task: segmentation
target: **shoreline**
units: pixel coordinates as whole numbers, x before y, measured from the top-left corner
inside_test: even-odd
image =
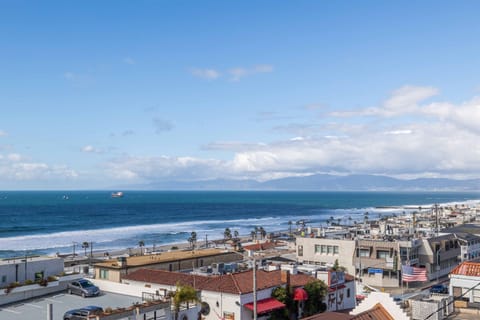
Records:
[[[331,216],[345,224],[347,220],[361,222],[366,211],[370,211],[370,219],[378,219],[379,215],[387,216],[404,211],[408,214],[419,209],[424,212],[432,209],[433,205],[385,205],[354,208],[355,203],[361,203],[366,201],[361,199],[353,203],[349,199],[345,199],[348,208],[331,208],[320,205],[322,199],[311,202],[301,202],[297,205],[305,204],[299,212],[294,211],[294,207],[289,209],[289,205],[294,205],[295,199],[287,201],[287,208],[281,210],[292,213],[277,216],[263,212],[257,217],[247,212],[244,219],[240,219],[240,215],[229,215],[230,220],[219,220],[219,211],[214,207],[211,220],[198,217],[202,220],[195,221],[196,215],[195,210],[188,219],[177,224],[167,221],[163,223],[155,223],[140,225],[126,225],[107,228],[67,231],[58,230],[51,233],[16,235],[8,237],[0,238],[0,259],[25,256],[25,254],[32,255],[47,255],[52,256],[58,254],[65,257],[72,256],[74,251],[76,257],[85,255],[81,246],[83,241],[93,243],[93,256],[102,256],[106,251],[110,254],[117,255],[128,253],[139,253],[138,241],[142,240],[146,243],[142,250],[155,251],[165,251],[175,247],[183,249],[189,247],[188,240],[190,231],[197,231],[198,235],[197,242],[198,246],[204,246],[205,241],[203,235],[208,235],[208,243],[214,243],[218,246],[223,244],[222,232],[227,227],[234,231],[239,231],[242,237],[250,238],[249,232],[255,226],[262,225],[268,233],[288,232],[288,221],[297,222],[303,220],[307,222],[307,226],[316,227],[325,226]],[[439,207],[463,207],[472,208],[479,207],[480,200],[475,198],[452,201],[451,196],[439,203]],[[165,243],[151,243],[154,238],[169,241]],[[278,198],[272,205],[281,205],[284,201]],[[433,203],[435,199],[424,197],[426,201]],[[291,230],[296,230],[299,226],[294,223]],[[384,199],[375,199],[374,202],[380,203]],[[25,246],[33,249],[16,249]],[[384,202],[393,202],[388,197]],[[334,204],[327,204],[333,206],[336,202],[343,203],[336,199]],[[246,199],[248,205],[255,205]],[[76,242],[76,249],[71,245]],[[87,256],[91,253],[88,247]],[[401,202],[400,197],[395,202]],[[98,250],[95,239],[98,241]],[[228,211],[228,205],[224,209]],[[110,219],[116,219],[112,215]],[[60,246],[56,250],[55,245]]]

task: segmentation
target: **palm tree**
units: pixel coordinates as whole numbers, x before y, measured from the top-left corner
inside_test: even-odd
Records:
[[[259,231],[262,241],[266,236],[267,232],[265,231],[263,227],[259,227]]]
[[[175,315],[174,319],[177,320],[181,305],[184,303],[199,301],[199,299],[196,291],[193,287],[186,285],[182,285],[179,283],[177,283],[176,288],[176,290],[173,296],[174,311]]]
[[[348,216],[349,225],[351,225],[352,217],[350,216]]]
[[[239,234],[238,230],[234,230],[234,238],[237,239],[239,238]]]
[[[195,248],[195,247],[197,240],[197,233],[194,231],[192,231],[189,238],[188,237],[188,242],[189,242],[192,249],[193,251]]]
[[[340,226],[341,218],[337,218],[337,225]]]
[[[142,240],[141,239],[138,243],[138,245],[140,248],[141,255],[143,255],[143,249],[141,249],[145,246],[145,242]]]
[[[85,241],[85,242],[82,243],[82,248],[83,248],[85,252],[85,256],[87,256],[87,250],[89,247],[89,243]]]
[[[231,230],[227,227],[224,232],[223,234],[224,236],[224,244],[228,239],[229,241],[232,237]]]
[[[252,238],[252,241],[255,240],[256,235],[255,231],[252,230],[250,234]]]

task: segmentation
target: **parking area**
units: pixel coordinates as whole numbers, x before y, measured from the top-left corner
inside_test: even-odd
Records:
[[[63,315],[66,311],[91,305],[99,306],[103,308],[109,307],[113,308],[120,307],[126,307],[130,306],[136,302],[141,302],[141,298],[106,292],[94,297],[83,298],[80,296],[62,293],[46,296],[9,305],[0,307],[0,320],[4,320],[47,319],[47,308],[48,304],[53,304],[53,320],[59,320],[63,319]]]

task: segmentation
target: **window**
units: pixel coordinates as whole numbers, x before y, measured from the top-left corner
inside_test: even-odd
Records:
[[[303,256],[303,245],[299,245],[298,248],[298,256]]]
[[[35,275],[35,281],[39,281],[43,279],[44,277],[44,273],[43,271],[41,272],[36,272]]]
[[[347,288],[347,298],[350,298],[350,288]]]
[[[4,274],[1,279],[2,279],[2,283],[5,283],[7,278],[6,274],[5,276]]]
[[[339,246],[334,246],[333,250],[334,248],[334,254],[337,255],[339,254]]]
[[[321,251],[321,247],[323,246],[319,245],[315,245],[315,254],[319,254]]]
[[[370,250],[368,249],[359,249],[359,256],[362,257],[369,257],[370,255]]]
[[[390,256],[390,252],[388,251],[381,250],[377,250],[377,259],[385,259],[389,257]]]
[[[100,269],[100,279],[108,279],[109,277],[109,271],[105,269]]]
[[[326,254],[327,252],[327,246],[326,245],[322,245],[321,248],[321,252],[322,254]]]
[[[333,246],[329,245],[328,247],[327,245],[327,254],[333,254]]]

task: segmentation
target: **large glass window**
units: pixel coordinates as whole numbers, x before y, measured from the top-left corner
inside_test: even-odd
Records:
[[[333,250],[334,248],[334,254],[337,255],[339,254],[339,246],[334,246]]]
[[[321,253],[321,245],[315,245],[315,254],[317,254]]]
[[[298,256],[303,256],[303,245],[299,245],[298,248]]]
[[[108,279],[109,274],[108,270],[104,269],[100,269],[100,279]]]

